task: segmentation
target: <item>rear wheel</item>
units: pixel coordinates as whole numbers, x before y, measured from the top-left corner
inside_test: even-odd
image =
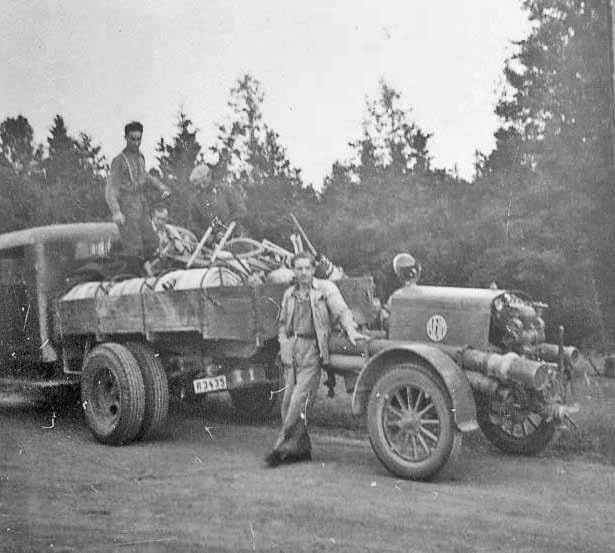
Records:
[[[135,358],[125,346],[114,343],[106,343],[97,346],[90,351],[86,357],[81,378],[81,398],[87,423],[96,439],[109,445],[121,445],[131,441],[137,436],[143,421],[145,409],[145,390],[140,368]]]
[[[140,368],[145,390],[145,408],[143,422],[136,439],[151,439],[159,435],[166,425],[169,405],[169,388],[166,374],[160,362],[151,348],[144,344],[134,342],[126,345],[137,361]]]
[[[509,454],[528,455],[536,454],[545,449],[554,435],[556,424],[554,420],[548,421],[532,405],[536,404],[539,399],[532,396],[533,392],[526,391],[519,387],[515,387],[506,399],[498,399],[482,395],[477,398],[477,417],[480,428],[488,440],[501,450]]]
[[[456,427],[453,417],[450,398],[439,380],[427,369],[419,365],[410,363],[398,365],[385,373],[376,383],[372,390],[368,405],[367,421],[370,440],[374,452],[388,470],[401,478],[422,480],[430,478],[445,469],[450,470],[461,450],[462,434]]]

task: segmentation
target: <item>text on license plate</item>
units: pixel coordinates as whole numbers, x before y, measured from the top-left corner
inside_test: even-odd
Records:
[[[215,377],[209,377],[198,379],[193,381],[194,390],[196,394],[203,393],[213,392],[227,389],[226,375],[220,375]]]

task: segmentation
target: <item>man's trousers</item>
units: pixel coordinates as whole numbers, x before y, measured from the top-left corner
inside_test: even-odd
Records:
[[[314,402],[320,384],[321,372],[320,357],[317,344],[315,339],[292,338],[293,365],[285,368],[285,388],[281,407],[282,425],[278,438],[274,446],[274,450],[279,452],[282,459],[294,456],[301,456],[311,451],[310,439],[307,430],[308,414]]]
[[[139,258],[144,261],[152,258],[158,246],[159,241],[158,236],[153,227],[146,201],[142,195],[131,195],[120,198],[120,207],[125,219],[125,223],[118,226],[125,255],[129,257]]]

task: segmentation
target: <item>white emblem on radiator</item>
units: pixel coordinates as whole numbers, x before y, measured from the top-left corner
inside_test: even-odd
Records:
[[[442,315],[434,314],[428,319],[426,327],[428,337],[434,342],[438,342],[442,341],[445,337],[447,333],[447,324],[445,319]]]

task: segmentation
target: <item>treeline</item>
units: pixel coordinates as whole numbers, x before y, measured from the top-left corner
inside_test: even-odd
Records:
[[[256,238],[266,237],[289,248],[288,235],[294,230],[289,214],[293,211],[304,225],[316,247],[353,274],[372,274],[383,301],[396,285],[391,266],[392,257],[401,250],[413,253],[422,262],[424,283],[464,286],[487,286],[494,281],[501,287],[521,289],[550,303],[549,328],[565,324],[569,342],[594,343],[613,334],[613,271],[609,264],[613,232],[610,186],[609,83],[607,14],[602,0],[525,0],[523,6],[534,25],[504,69],[507,87],[495,108],[502,124],[495,134],[496,147],[490,154],[476,153],[476,175],[471,182],[433,165],[429,146],[432,135],[413,121],[411,111],[402,108],[401,93],[382,81],[378,96],[367,100],[363,126],[351,140],[352,160],[335,162],[318,191],[304,184],[300,170],[291,163],[277,133],[266,123],[262,110],[264,93],[258,80],[248,74],[239,79],[230,93],[228,117],[219,126],[216,142],[203,146],[188,114],[179,113],[176,136],[158,141],[156,170],[173,191],[171,218],[198,231],[203,229],[194,209],[207,200],[203,191],[192,187],[188,177],[193,167],[208,160],[216,181],[234,191],[246,207],[239,220],[246,233]],[[45,147],[33,144],[33,131],[22,115],[4,120],[0,127],[0,231],[59,222],[109,219],[103,196],[107,163],[88,135],[70,136],[61,116],[55,118]]]

